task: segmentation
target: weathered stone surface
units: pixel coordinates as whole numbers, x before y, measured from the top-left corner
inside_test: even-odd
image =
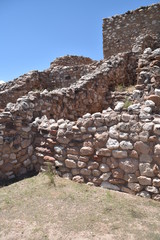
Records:
[[[109,133],[109,137],[112,138],[118,139],[119,134],[118,133],[117,126],[112,126],[111,128],[110,126]]]
[[[82,161],[78,161],[77,166],[80,168],[85,168],[86,167],[86,163]]]
[[[51,162],[55,162],[55,158],[50,156],[44,156],[44,161]]]
[[[132,190],[136,192],[140,192],[143,188],[140,184],[136,183],[128,183],[128,187]]]
[[[144,154],[148,154],[150,149],[149,150],[149,146],[141,141],[137,141],[134,145],[134,149],[138,152]]]
[[[143,126],[143,130],[147,131],[151,131],[152,130],[154,125],[153,122],[148,122],[150,123],[145,123]]]
[[[21,143],[22,148],[26,148],[31,144],[31,140],[25,139],[27,140],[23,140]]]
[[[101,180],[103,181],[107,181],[111,175],[111,172],[107,172],[109,173],[103,173],[100,177]]]
[[[151,178],[149,178],[144,176],[140,176],[137,178],[140,184],[143,185],[151,185],[152,181]]]
[[[0,144],[3,144],[3,138],[4,137],[0,136]]]
[[[129,150],[133,149],[133,146],[131,142],[127,141],[121,141],[120,143],[120,147],[124,150]]]
[[[120,169],[114,169],[113,171],[112,169],[112,174],[114,178],[122,179],[124,176],[124,172]]]
[[[76,162],[74,160],[66,159],[65,162],[66,167],[71,168],[76,168]]]
[[[140,163],[139,165],[139,169],[142,176],[153,177],[154,177],[154,173],[152,168],[150,164],[151,163]]]
[[[127,151],[113,150],[112,153],[113,157],[116,158],[126,158],[128,155]]]
[[[160,135],[160,124],[156,124],[155,123],[154,128],[153,130],[155,134]]]
[[[124,177],[125,180],[131,183],[135,183],[138,182],[137,176],[134,174],[132,174],[128,173],[130,174],[125,174]]]
[[[153,198],[155,201],[159,201],[160,203],[160,194],[155,194],[157,195],[153,196]]]
[[[92,155],[94,153],[94,149],[90,147],[82,147],[80,150],[80,154],[83,155],[87,155],[85,156],[89,155]]]
[[[80,174],[86,176],[90,176],[91,174],[91,170],[89,170],[85,168],[84,168],[80,170]]]
[[[120,191],[120,188],[119,187],[112,184],[108,182],[103,181],[101,184],[101,187],[107,189],[118,191]]]
[[[100,167],[99,168],[101,172],[109,172],[109,168],[108,165],[104,164],[100,164]]]
[[[93,171],[92,169],[92,174],[94,177],[98,177],[102,174],[101,173],[99,170],[95,169]]]
[[[98,163],[94,161],[90,161],[88,164],[88,169],[93,170],[93,169],[97,169],[99,166],[99,164]]]
[[[154,154],[160,155],[160,144],[157,144],[154,148]]]
[[[153,181],[153,186],[158,187],[160,187],[160,178],[154,178]]]
[[[146,191],[142,191],[138,193],[137,192],[137,196],[139,196],[145,198],[151,198],[151,195]]]
[[[110,150],[107,148],[102,148],[97,151],[96,152],[97,155],[100,156],[111,156],[111,150]]]
[[[113,149],[117,149],[119,146],[119,142],[115,139],[109,138],[106,145],[107,148],[112,150]]]
[[[71,179],[74,181],[80,183],[84,183],[84,178],[81,176],[75,176]]]
[[[151,193],[159,193],[158,189],[156,187],[152,186],[148,186],[144,189],[147,191]]]
[[[129,173],[133,173],[137,171],[138,169],[138,161],[134,159],[128,158],[120,160],[119,165],[119,167],[123,170],[125,171],[123,172]]]
[[[109,183],[116,185],[121,185],[119,184],[123,185],[122,184],[124,185],[125,184],[125,180],[117,178],[111,178],[110,180],[109,178]]]
[[[152,162],[152,158],[151,155],[145,154],[141,154],[140,157],[140,162],[147,163],[151,163]]]

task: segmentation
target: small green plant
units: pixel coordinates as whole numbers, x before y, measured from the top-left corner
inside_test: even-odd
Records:
[[[107,201],[112,201],[112,196],[110,191],[108,189],[106,193]]]
[[[47,171],[46,169],[45,174],[48,178],[50,182],[50,184],[51,184],[55,185],[53,186],[56,187],[55,178],[55,174],[56,176],[55,171],[53,171],[51,164],[48,164],[47,167]]]
[[[128,108],[131,104],[132,106],[132,101],[130,101],[127,97],[126,100],[125,100],[123,108]]]
[[[115,91],[121,92],[125,91],[125,86],[122,84],[118,84],[120,85],[117,85],[115,89],[117,90]]]

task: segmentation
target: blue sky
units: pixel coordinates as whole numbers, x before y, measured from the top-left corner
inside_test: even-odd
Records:
[[[144,6],[159,2],[155,0],[89,0],[0,0],[0,80],[9,81],[31,70],[42,70],[49,67],[50,62],[54,60],[55,58],[69,54],[70,55],[80,55],[89,57],[98,60],[103,58],[102,43],[102,19],[114,15],[124,13],[129,10],[133,10],[141,6]]]

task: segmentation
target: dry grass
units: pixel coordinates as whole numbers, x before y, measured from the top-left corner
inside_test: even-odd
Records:
[[[133,85],[125,86],[122,84],[120,84],[115,87],[115,91],[122,92],[126,92],[131,93],[135,90],[135,86]]]
[[[142,239],[153,240],[160,240],[160,230],[159,226],[160,218],[160,203],[150,200],[121,193],[109,191],[98,188],[88,186],[84,184],[78,184],[70,181],[55,177],[56,187],[50,183],[48,177],[43,174],[22,181],[0,189],[0,240],[61,240],[65,239],[84,240],[90,239],[99,240],[138,240]]]

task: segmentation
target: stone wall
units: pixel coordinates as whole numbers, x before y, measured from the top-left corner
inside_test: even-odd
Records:
[[[26,74],[25,74],[14,80],[0,85],[0,109],[4,109],[8,102],[15,103],[18,98],[25,95],[30,91],[35,91],[37,90],[42,91],[46,89],[49,91],[59,88],[68,87],[73,83],[77,81],[83,76],[89,73],[95,69],[97,65],[97,62],[92,60],[89,58],[74,56],[66,56],[62,58],[57,58],[53,63],[52,61],[50,68],[41,72],[39,71],[32,71]]]
[[[62,118],[74,120],[88,112],[93,113],[97,111],[101,111],[109,106],[110,102],[106,101],[106,98],[110,89],[112,89],[118,84],[129,84],[133,83],[136,78],[135,72],[136,68],[136,62],[137,58],[133,55],[135,54],[126,53],[124,54],[119,54],[107,61],[103,61],[95,70],[88,74],[82,77],[74,84],[67,88],[63,88],[58,90],[49,91],[45,90],[41,92],[37,91],[33,92],[29,92],[25,97],[19,98],[15,104],[8,103],[4,111],[9,111],[17,116],[23,116],[24,119],[29,119],[29,121],[33,121],[37,117],[41,117],[45,115],[49,118],[57,119]]]
[[[35,169],[35,170],[39,168],[40,164],[35,155],[34,154],[34,143],[38,133],[36,127],[31,129],[32,124],[37,117],[40,118],[45,115],[50,119],[54,118],[56,120],[62,118],[71,120],[75,120],[88,112],[93,113],[100,111],[108,107],[110,103],[106,101],[106,97],[110,88],[119,83],[127,83],[135,78],[135,72],[131,70],[132,63],[135,59],[134,55],[125,53],[126,54],[120,54],[112,58],[108,61],[101,62],[97,68],[89,74],[81,78],[77,83],[72,85],[68,88],[64,88],[57,90],[50,91],[46,90],[42,91],[29,92],[28,95],[18,98],[16,103],[8,103],[6,108],[0,115],[0,179],[10,179],[15,178],[25,173]]]
[[[152,115],[146,119],[142,118],[143,107],[141,107],[140,114],[130,114],[126,112],[121,113],[121,114],[110,109],[100,112],[92,114],[88,113],[76,121],[77,122],[61,119],[57,121],[48,119],[44,117],[40,120],[36,120],[33,125],[38,127],[39,136],[36,140],[35,146],[37,158],[45,169],[50,164],[56,169],[58,174],[63,177],[68,178],[81,183],[83,182],[106,188],[139,195],[145,197],[152,198],[156,200],[160,200],[160,117]],[[150,104],[147,101],[145,105]]]
[[[130,51],[141,52],[147,47],[155,48],[160,46],[160,16],[159,14],[160,10],[160,3],[147,7],[143,7],[138,9],[134,11],[129,11],[125,14],[114,16],[110,18],[105,18],[103,21],[103,48],[104,58],[106,59],[113,55],[121,52]]]

